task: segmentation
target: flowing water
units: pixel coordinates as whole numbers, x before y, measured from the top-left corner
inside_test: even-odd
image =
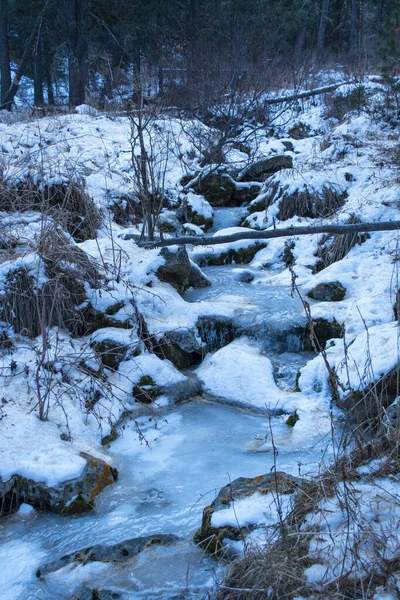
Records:
[[[63,517],[50,514],[37,514],[27,517],[15,515],[0,521],[0,561],[3,566],[0,572],[0,587],[3,600],[49,600],[53,598],[71,598],[85,585],[94,588],[115,590],[122,599],[166,598],[207,598],[207,591],[223,569],[194,545],[192,538],[201,523],[202,509],[212,502],[221,487],[240,476],[251,477],[270,472],[275,461],[271,438],[271,429],[274,433],[274,444],[279,446],[278,468],[294,475],[314,473],[328,441],[321,439],[316,446],[305,449],[292,446],[290,428],[277,416],[271,422],[264,416],[198,399],[167,409],[155,419],[139,418],[140,434],[134,423],[128,423],[121,436],[111,447],[110,453],[120,473],[118,482],[104,491],[99,498],[93,513],[77,517]],[[286,333],[286,343],[273,344],[281,329],[286,332],[302,321],[300,303],[290,297],[289,289],[236,281],[234,267],[213,267],[205,270],[214,283],[211,288],[186,292],[186,300],[192,302],[212,300],[233,293],[244,297],[243,309],[238,316],[238,324],[246,333],[264,342],[271,350],[271,355],[281,387],[293,385],[295,372],[309,358],[309,354],[297,353],[295,335],[291,343]],[[40,580],[34,576],[39,566],[67,553],[98,543],[109,545],[127,539],[155,533],[171,533],[180,537],[177,545],[152,547],[124,565],[94,563],[65,568]],[[218,217],[219,226],[232,220],[237,211],[230,214],[224,212]]]

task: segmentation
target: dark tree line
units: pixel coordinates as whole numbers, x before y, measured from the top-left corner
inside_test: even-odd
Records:
[[[173,101],[187,102],[208,93],[218,81],[219,90],[247,77],[260,78],[273,65],[296,67],[308,61],[321,63],[328,58],[344,61],[351,65],[378,63],[395,68],[400,42],[400,2],[391,0],[89,0],[0,0],[0,48],[1,106],[11,108],[21,77],[25,74],[34,80],[34,105],[53,104],[55,96],[54,85],[60,81],[68,81],[69,103],[73,106],[84,103],[89,92],[110,97],[128,72],[135,78],[151,73],[149,84],[153,92],[175,94]]]

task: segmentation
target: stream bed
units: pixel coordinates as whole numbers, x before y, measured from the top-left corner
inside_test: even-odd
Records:
[[[116,590],[122,599],[145,598],[206,598],[206,592],[221,568],[192,542],[193,535],[200,525],[203,507],[211,503],[221,487],[240,476],[253,477],[270,471],[274,466],[274,451],[259,452],[259,448],[270,438],[271,423],[264,417],[217,404],[195,400],[181,405],[155,419],[142,418],[138,420],[143,439],[132,422],[112,446],[111,453],[120,472],[119,482],[103,491],[93,513],[75,517],[40,514],[23,518],[15,515],[0,521],[0,561],[9,567],[0,573],[0,588],[9,592],[2,598],[24,600],[60,598],[72,598],[83,584],[100,589]],[[41,581],[34,576],[37,568],[59,556],[98,543],[109,545],[131,538],[157,533],[173,533],[181,539],[175,546],[151,548],[125,565],[90,563],[84,566],[66,567]],[[314,472],[322,455],[324,444],[303,450],[290,446],[290,430],[282,420],[275,418],[273,426],[279,451],[277,467],[295,476]]]

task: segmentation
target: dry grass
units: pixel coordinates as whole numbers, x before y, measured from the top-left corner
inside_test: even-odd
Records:
[[[327,235],[323,237],[319,245],[316,255],[318,260],[313,270],[313,274],[319,272],[330,265],[343,259],[355,245],[364,243],[371,236],[367,233],[348,233],[350,234],[334,235]],[[346,221],[346,224],[357,224],[362,221],[353,215]]]
[[[95,288],[100,285],[102,278],[96,266],[85,253],[70,242],[63,233],[54,228],[44,232],[39,240],[37,252],[44,264],[48,280],[43,284],[39,284],[34,275],[26,267],[11,268],[7,276],[5,295],[0,298],[0,320],[4,321],[12,326],[15,332],[33,338],[42,332],[43,320],[46,326],[56,326],[68,330],[74,335],[82,334],[85,329],[84,317],[78,307],[86,300],[85,283]]]
[[[11,187],[4,181],[0,182],[0,211],[12,212],[21,211],[36,211],[52,218],[78,242],[80,242],[97,237],[97,231],[101,224],[101,215],[92,198],[86,193],[82,184],[77,182],[71,181],[67,183],[49,185],[39,184],[29,179],[25,180]]]
[[[279,211],[277,215],[277,219],[284,221],[296,216],[311,218],[322,218],[329,217],[335,214],[339,208],[343,205],[348,193],[338,191],[331,187],[325,186],[321,192],[314,192],[308,188],[302,191],[298,190],[290,194],[283,192],[282,196],[279,202]],[[269,202],[269,204],[276,199],[272,197]]]

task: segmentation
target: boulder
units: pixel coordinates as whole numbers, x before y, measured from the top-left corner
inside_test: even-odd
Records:
[[[194,536],[195,543],[199,544],[208,552],[215,555],[222,554],[225,546],[224,539],[239,540],[243,540],[246,536],[258,523],[251,524],[245,527],[234,527],[230,525],[217,528],[212,526],[212,517],[215,512],[223,510],[227,508],[234,502],[240,499],[248,497],[256,493],[264,495],[269,494],[280,495],[289,494],[293,494],[303,487],[304,480],[288,475],[283,472],[278,472],[267,474],[252,478],[239,478],[221,489],[215,500],[203,510],[202,525]]]
[[[206,350],[210,352],[214,352],[232,342],[240,334],[237,326],[229,317],[211,316],[201,316],[196,323],[196,324],[200,337],[205,346]]]
[[[232,274],[234,279],[242,283],[250,283],[254,280],[255,276],[252,272],[244,269],[237,269]]]
[[[293,168],[293,158],[289,155],[283,154],[265,158],[249,165],[240,172],[237,178],[238,182],[243,182],[256,181],[261,182],[265,180],[266,178],[283,169],[289,168]]]
[[[346,290],[342,284],[338,281],[327,283],[321,283],[316,286],[307,293],[307,296],[315,300],[331,302],[340,301],[345,297]]]
[[[37,482],[18,475],[13,475],[9,481],[0,483],[0,515],[8,514],[16,511],[22,503],[27,503],[39,510],[47,510],[61,514],[77,514],[89,511],[93,508],[95,499],[103,489],[117,480],[119,471],[102,460],[82,451],[81,455],[86,461],[86,465],[79,477],[63,482],[57,486],[52,487],[42,482]]]
[[[222,251],[218,246],[196,253],[193,257],[196,262],[200,267],[207,266],[213,266],[234,264],[249,264],[254,258],[258,251],[266,247],[267,243],[268,242],[256,241],[254,243],[250,243],[240,248],[230,248]]]
[[[111,545],[98,544],[65,555],[40,567],[36,572],[37,578],[42,578],[49,574],[59,570],[68,565],[79,565],[86,564],[90,562],[105,562],[122,563],[132,559],[148,548],[155,545],[171,545],[176,544],[179,538],[172,534],[154,534],[148,536],[133,538]]]
[[[217,170],[219,171],[210,171],[204,174],[200,174],[190,185],[191,189],[197,194],[203,195],[210,204],[215,207],[232,206],[239,204],[232,199],[235,192],[235,183],[231,176],[225,172]]]
[[[165,333],[158,343],[155,349],[157,356],[170,360],[177,369],[181,370],[186,368],[197,362],[201,359],[203,353],[202,342],[197,338],[194,330],[181,328],[182,329],[173,330]]]
[[[235,183],[235,190],[231,199],[236,203],[240,204],[253,201],[259,194],[263,184],[253,182],[248,184],[246,183]]]
[[[203,272],[198,265],[191,261],[191,270],[189,274],[189,287],[200,288],[210,287],[212,285],[210,280]]]
[[[140,341],[135,331],[109,327],[99,330],[92,335],[90,346],[96,353],[100,359],[103,365],[111,369],[116,370],[121,362],[126,359],[128,355],[133,356],[137,356],[140,352]]]
[[[160,266],[157,271],[157,275],[160,280],[171,284],[178,292],[183,293],[189,286],[189,278],[192,267],[188,254],[185,247],[181,246],[175,250],[171,250],[167,248],[162,248],[160,254],[165,259],[165,264]]]
[[[162,394],[161,388],[156,385],[154,381],[151,377],[147,375],[143,375],[138,382],[133,388],[133,395],[136,402],[147,405],[152,403],[156,398]]]
[[[188,222],[203,228],[206,232],[213,224],[213,211],[209,202],[200,195],[189,192],[183,202],[183,211],[185,219]]]

